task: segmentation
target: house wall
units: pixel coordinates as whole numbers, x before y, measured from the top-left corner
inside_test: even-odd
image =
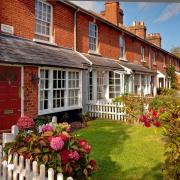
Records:
[[[37,117],[38,113],[38,82],[32,82],[32,75],[38,75],[38,67],[30,66],[24,66],[24,115],[29,116],[33,118]]]
[[[35,36],[35,0],[1,0],[0,5],[1,10],[0,23],[12,26],[14,27],[14,35],[24,38],[28,39],[33,40]],[[74,10],[70,7],[59,2],[55,1],[50,1],[50,3],[53,7],[53,26],[52,30],[54,42],[55,43],[60,46],[73,49],[74,43],[74,22],[73,18],[74,14]]]

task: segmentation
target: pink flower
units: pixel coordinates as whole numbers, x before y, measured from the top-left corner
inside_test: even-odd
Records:
[[[70,159],[69,155],[70,151],[66,149],[62,149],[64,150],[60,151],[61,162],[63,166],[64,165],[68,163]]]
[[[74,160],[78,161],[80,157],[77,151],[74,151],[69,153],[69,157],[70,159],[74,159]]]
[[[63,131],[59,136],[60,138],[61,136],[61,138],[64,142],[68,141],[69,137],[69,134],[67,132]]]
[[[57,151],[58,150],[62,149],[64,145],[64,144],[63,140],[59,137],[53,137],[50,142],[50,145],[52,149]]]
[[[42,133],[43,132],[52,131],[54,130],[52,126],[53,125],[47,124],[45,126],[44,124],[41,128]]]

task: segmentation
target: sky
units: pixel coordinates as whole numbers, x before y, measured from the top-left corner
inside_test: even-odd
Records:
[[[132,25],[132,22],[136,20],[137,21],[144,21],[147,28],[147,33],[159,33],[161,34],[162,42],[162,48],[168,51],[172,48],[178,46],[180,46],[180,3],[164,3],[132,2],[121,2],[120,5],[124,12],[124,24],[127,26]],[[98,13],[103,10],[104,10],[104,1],[73,1],[73,3],[75,3],[88,10],[92,10]]]

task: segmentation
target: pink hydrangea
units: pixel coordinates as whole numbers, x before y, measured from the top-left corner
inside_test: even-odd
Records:
[[[50,142],[50,145],[52,149],[56,151],[59,150],[63,148],[64,144],[63,140],[59,137],[53,137]]]
[[[77,151],[74,151],[69,153],[69,157],[70,159],[74,159],[74,160],[78,161],[80,157]]]
[[[43,132],[52,131],[54,130],[52,126],[53,125],[47,124],[45,126],[44,124],[41,128],[42,133]]]

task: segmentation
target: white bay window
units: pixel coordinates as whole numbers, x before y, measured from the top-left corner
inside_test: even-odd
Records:
[[[40,73],[39,78],[40,76],[39,93],[39,114],[44,114],[63,111],[64,110],[69,110],[79,108],[81,108],[81,85],[80,87],[81,79],[81,73],[80,71],[70,70],[66,70],[48,68],[46,69],[40,69]]]

